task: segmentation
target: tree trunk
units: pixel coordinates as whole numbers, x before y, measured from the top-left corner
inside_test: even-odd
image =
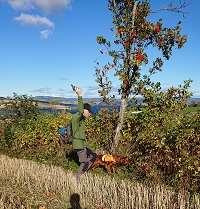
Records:
[[[116,129],[115,134],[115,136],[112,143],[111,150],[112,153],[115,153],[116,149],[116,148],[118,145],[120,138],[121,130],[123,126],[124,120],[125,112],[127,105],[127,98],[123,98],[121,101],[120,111],[119,116],[119,122]]]
[[[121,106],[120,105],[119,121],[115,132],[115,136],[112,143],[111,148],[111,153],[115,153],[117,147],[121,136],[121,131],[123,126],[124,120],[125,112],[128,102],[128,97],[130,92],[129,91],[131,87],[128,90],[128,91],[122,93]],[[126,70],[127,70],[129,76],[130,71],[129,68],[130,64],[131,48],[129,47],[127,48],[126,49],[126,55],[125,62],[124,62]],[[135,2],[133,9],[132,24],[132,31],[134,31],[135,18],[138,2]],[[113,0],[114,6],[116,9],[116,4],[115,0]],[[126,93],[129,92],[128,94]]]

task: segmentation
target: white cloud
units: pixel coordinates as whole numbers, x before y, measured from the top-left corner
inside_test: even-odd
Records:
[[[88,89],[88,91],[98,91],[98,86],[89,86]]]
[[[42,10],[46,12],[50,12],[54,10],[63,9],[67,8],[70,5],[71,1],[72,0],[6,0],[11,6],[13,8],[19,10],[24,10],[37,9],[35,8]]]
[[[48,94],[48,95],[52,93],[52,89],[47,87],[42,88],[36,89],[29,91],[32,93],[46,94]]]
[[[0,0],[0,3],[7,3],[14,9],[20,11],[27,11],[27,10],[31,11],[36,10],[36,9],[41,11],[40,12],[50,13],[50,12],[68,8],[71,4],[71,0]],[[43,39],[48,39],[48,38],[55,26],[53,22],[46,17],[43,17],[39,15],[34,15],[23,13],[21,13],[20,16],[14,18],[14,19],[22,24],[26,25],[43,27],[40,31],[40,37]]]
[[[48,28],[52,28],[50,29],[54,28],[54,23],[48,19],[48,18],[37,15],[33,15],[22,13],[21,12],[20,16],[13,18],[17,21],[21,23],[26,25],[37,26],[46,26]]]
[[[40,87],[42,88],[34,89],[29,91],[30,93],[35,95],[36,96],[47,96],[62,97],[73,97],[75,96],[71,89],[67,89],[61,88],[56,89],[47,87]]]
[[[192,89],[193,97],[200,97],[200,89]]]
[[[33,5],[32,5],[30,0],[7,0],[7,1],[11,6],[12,8],[22,10],[33,9]]]
[[[47,11],[52,11],[54,10],[67,8],[70,5],[71,1],[72,0],[34,0],[33,3],[35,6],[43,10],[49,12]]]
[[[48,39],[48,38],[55,26],[53,22],[50,20],[48,18],[37,15],[33,15],[29,14],[21,13],[20,16],[14,18],[14,20],[15,20],[20,23],[24,25],[34,26],[38,26],[44,28],[40,31],[40,35],[42,39]]]
[[[41,30],[40,33],[40,37],[43,39],[48,39],[50,34],[52,33],[52,31],[47,29],[45,30]]]

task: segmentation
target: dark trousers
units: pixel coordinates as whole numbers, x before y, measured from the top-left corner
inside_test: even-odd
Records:
[[[83,148],[85,149],[75,150],[77,153],[79,159],[80,165],[79,169],[76,175],[77,175],[77,176],[78,182],[80,177],[80,176],[86,171],[88,170],[91,165],[92,165],[96,158],[96,153],[95,153],[91,150],[88,148]]]

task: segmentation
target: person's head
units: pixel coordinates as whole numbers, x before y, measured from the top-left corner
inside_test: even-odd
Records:
[[[74,208],[81,209],[80,202],[80,195],[77,193],[73,193],[70,198],[70,203],[72,207],[72,209]]]
[[[91,105],[87,103],[84,103],[84,106],[83,115],[85,118],[89,118],[92,114],[91,109]]]

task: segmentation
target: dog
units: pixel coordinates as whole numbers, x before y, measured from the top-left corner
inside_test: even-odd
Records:
[[[125,165],[129,165],[131,164],[131,160],[127,157],[119,155],[111,155],[108,154],[104,155],[97,155],[97,156],[93,164],[93,165],[89,168],[93,170],[94,169],[98,167],[102,167],[109,173],[114,173],[116,171],[115,168],[117,166]]]

